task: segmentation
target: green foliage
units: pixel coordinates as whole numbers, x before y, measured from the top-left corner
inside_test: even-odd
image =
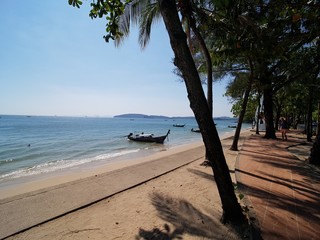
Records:
[[[124,12],[126,4],[130,3],[132,1],[130,0],[123,1],[119,0],[99,0],[95,1],[93,0],[91,4],[91,9],[89,15],[92,19],[95,18],[101,18],[105,17],[107,23],[106,24],[106,29],[107,35],[104,36],[105,41],[107,42],[111,39],[113,40],[118,37],[122,35],[122,34],[119,30],[119,19],[120,17]],[[78,0],[68,0],[69,5],[71,5],[79,8],[81,4],[82,6],[82,1]]]
[[[262,92],[265,87],[261,81],[263,75],[267,75],[271,82],[274,100],[285,114],[301,115],[306,113],[306,97],[309,92],[310,86],[319,86],[319,80],[320,42],[319,38],[320,26],[319,18],[320,12],[317,1],[301,0],[298,5],[294,0],[265,1],[251,0],[247,1],[227,0],[215,0],[211,1],[177,1],[179,10],[183,11],[184,7],[190,7],[191,12],[210,52],[214,69],[213,77],[221,79],[226,76],[232,76],[236,77],[228,86],[225,94],[233,104],[232,111],[235,116],[240,116],[242,99],[247,85],[250,68],[246,60],[251,58],[254,83],[250,94],[244,121],[251,121],[254,117],[257,104],[256,92]],[[140,30],[139,35],[139,41],[142,48],[148,43],[153,22],[161,18],[157,0],[91,0],[90,18],[106,18],[106,33],[104,37],[107,42],[111,39],[120,42],[123,37],[129,34],[130,23],[137,24]],[[201,76],[205,76],[208,70],[200,48],[192,31],[190,31],[192,43],[191,47],[196,64]],[[71,6],[79,8],[84,3],[80,0],[67,0]],[[314,92],[314,110],[316,102],[320,100],[319,91]]]
[[[235,75],[234,80],[229,82],[226,88],[226,91],[225,96],[227,96],[229,100],[229,101],[233,103],[232,108],[231,110],[234,116],[239,116],[242,109],[242,106],[243,98],[248,82],[249,74],[245,72],[240,72]],[[246,111],[244,118],[245,123],[246,122],[251,122],[254,118],[255,120],[255,114],[257,106],[257,97],[254,93],[253,91],[249,96]]]
[[[235,100],[235,101],[239,101],[242,97],[245,91],[246,86],[248,79],[248,73],[242,72],[240,72],[236,74],[232,81],[230,81],[226,88],[226,93],[225,95]]]
[[[239,198],[241,201],[244,197],[244,195],[243,194],[239,194]]]
[[[74,7],[80,8],[81,4],[82,6],[82,1],[78,0],[68,0],[69,5],[72,5]]]
[[[250,95],[248,101],[247,106],[245,114],[243,121],[246,122],[252,122],[253,119],[255,119],[255,114],[257,107],[257,103],[256,96],[252,95]],[[234,102],[233,103],[231,110],[234,116],[238,117],[239,116],[242,109],[242,98],[241,100]]]
[[[221,66],[227,71],[238,77],[237,82],[228,85],[226,95],[233,104],[232,111],[234,115],[239,116],[241,109],[242,97],[246,87],[247,78],[239,76],[250,69],[245,60],[248,56],[252,61],[255,80],[253,90],[262,92],[265,87],[261,81],[265,75],[270,81],[273,94],[280,102],[284,112],[297,114],[306,113],[306,108],[309,85],[320,85],[319,74],[320,48],[319,39],[320,25],[318,20],[320,16],[320,9],[316,1],[303,0],[298,4],[294,1],[259,1],[253,0],[241,2],[231,0],[227,1],[213,0],[214,6],[210,14],[212,18],[208,21],[207,40],[210,44],[213,58],[213,63]],[[258,102],[255,95],[251,93],[246,112],[245,119],[249,120],[253,116]],[[285,93],[283,101],[278,94],[280,88]],[[297,84],[297,92],[290,84],[294,82]],[[318,96],[313,96],[318,100]]]

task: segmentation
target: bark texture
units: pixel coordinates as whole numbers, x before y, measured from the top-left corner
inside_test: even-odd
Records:
[[[241,207],[236,198],[232,182],[226,162],[221,143],[218,133],[211,115],[196,67],[189,49],[187,43],[186,35],[182,28],[174,0],[158,0],[162,16],[170,39],[170,43],[175,55],[174,63],[180,70],[183,76],[185,83],[191,108],[194,114],[201,131],[202,136],[208,155],[208,159],[211,163],[215,179],[219,192],[222,204],[223,211],[222,222],[243,223],[245,219]]]

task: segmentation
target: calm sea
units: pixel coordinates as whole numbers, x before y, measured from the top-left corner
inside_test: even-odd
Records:
[[[67,169],[88,166],[95,164],[104,164],[113,161],[121,161],[121,159],[129,158],[151,154],[155,152],[185,144],[202,141],[199,133],[190,132],[191,128],[196,128],[197,124],[194,118],[172,119],[163,119],[137,118],[133,119],[123,118],[66,117],[22,116],[14,116],[2,115],[0,118],[0,186],[14,180],[30,176],[43,175],[49,173],[56,173]],[[140,143],[129,141],[126,136],[131,132],[136,133],[140,132],[151,133],[158,135],[164,135],[170,129],[171,131],[169,137],[164,144]],[[235,119],[214,119],[220,136],[235,129],[228,128],[229,125],[235,125]],[[186,124],[184,128],[173,127],[173,124]]]

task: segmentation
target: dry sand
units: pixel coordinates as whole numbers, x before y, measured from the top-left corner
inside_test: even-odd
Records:
[[[42,239],[120,239],[239,239],[236,233],[226,225],[221,224],[219,220],[222,214],[220,198],[212,174],[212,168],[199,165],[205,160],[201,159],[138,186],[115,195],[92,205],[43,224],[11,237],[8,239]],[[235,182],[234,172],[235,162],[239,152],[229,151],[232,141],[232,137],[222,140],[225,155],[230,171],[233,182]],[[240,148],[248,135],[252,134],[248,131],[243,131],[239,143]]]

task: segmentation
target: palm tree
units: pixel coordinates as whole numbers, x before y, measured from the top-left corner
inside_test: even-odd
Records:
[[[227,221],[243,220],[243,216],[241,208],[237,201],[232,184],[222,149],[220,140],[212,118],[212,105],[207,103],[212,102],[212,91],[208,96],[207,102],[201,102],[201,97],[204,97],[200,79],[196,67],[193,71],[194,76],[190,77],[188,67],[186,66],[190,64],[195,67],[194,61],[190,52],[190,45],[187,44],[187,38],[185,42],[181,42],[181,46],[186,45],[189,54],[185,53],[186,49],[175,51],[174,46],[172,45],[175,55],[175,64],[182,73],[187,89],[191,107],[195,115],[199,126],[202,132],[205,143],[207,158],[212,166],[222,201],[224,212],[223,219]],[[125,36],[130,28],[130,21],[136,23],[140,23],[139,40],[140,46],[144,48],[150,37],[151,28],[153,17],[159,18],[158,10],[160,10],[163,18],[164,9],[166,13],[168,9],[162,7],[166,5],[162,2],[148,1],[143,1],[134,1],[127,7],[120,25],[125,30],[124,34]],[[189,1],[179,1],[180,11],[183,19],[188,22],[190,27],[198,40],[207,62],[208,78],[208,89],[212,89],[212,68],[211,57],[199,30],[196,25],[196,22],[192,14],[193,7]],[[173,26],[164,20],[168,33],[174,31],[168,29]],[[175,19],[179,18],[179,21],[174,28],[182,27],[178,14],[176,13]],[[212,129],[209,135],[207,129]],[[182,32],[178,33],[186,35],[181,28]],[[171,41],[178,41],[170,37]],[[181,53],[186,56],[180,58]],[[180,62],[186,62],[188,58],[187,65]],[[177,11],[175,5],[173,10]],[[170,4],[175,3],[172,0]]]
[[[133,0],[127,5],[126,5],[124,13],[120,18],[119,28],[122,35],[119,35],[115,40],[116,46],[119,46],[123,41],[130,33],[130,27],[131,23],[139,25],[139,43],[142,49],[146,47],[150,39],[152,27],[153,23],[161,19],[161,14],[159,8],[158,2],[154,0]],[[196,20],[194,16],[195,11],[199,12],[202,11],[189,1],[178,1],[179,6],[181,15],[181,21],[184,26],[188,39],[189,48],[192,49],[193,41],[196,40],[199,44],[201,50],[205,59],[206,64],[207,76],[207,100],[212,116],[213,114],[213,89],[212,66],[211,56],[203,38],[198,28]],[[190,29],[194,33],[195,39],[192,37]]]
[[[161,17],[158,2],[153,0],[134,0],[126,6],[124,13],[120,19],[120,31],[124,34],[117,38],[115,42],[117,46],[123,41],[124,37],[128,36],[130,29],[130,23],[139,24],[139,41],[141,48],[145,48],[150,39],[151,29],[153,22],[159,20]],[[200,31],[198,28],[196,20],[194,16],[195,11],[203,16],[205,14],[191,1],[178,1],[178,8],[180,9],[181,17],[181,21],[184,26],[188,41],[189,47],[192,52],[194,38],[192,38],[191,31],[193,32],[195,39],[198,43],[205,59],[207,75],[207,101],[212,118],[213,116],[213,89],[212,66],[211,56]],[[207,152],[206,157],[207,159]]]
[[[221,199],[223,211],[222,221],[224,222],[229,221],[233,223],[244,223],[245,219],[241,207],[238,202],[233,189],[231,178],[228,172],[228,168],[222,148],[218,133],[210,113],[202,87],[200,78],[191,54],[188,47],[186,35],[182,28],[174,0],[159,0],[160,10],[166,26],[169,36],[171,45],[175,55],[175,59],[174,63],[180,70],[184,78],[187,90],[191,108],[193,111],[199,126],[202,131],[202,135],[206,149],[208,153],[208,160],[210,161]]]
[[[223,214],[221,220],[224,222],[228,222],[236,224],[241,224],[246,223],[246,219],[238,202],[231,179],[219,136],[216,128],[202,87],[200,78],[187,42],[187,38],[180,21],[175,0],[157,0],[158,6],[169,36],[171,45],[175,56],[174,63],[182,73],[188,94],[191,108],[200,127],[205,147],[208,154],[208,160],[210,161],[222,204]],[[123,5],[116,9],[109,5],[105,8],[104,2],[110,2],[101,0],[96,3],[99,4],[101,9],[95,9],[98,17],[100,13],[107,15],[111,10],[113,14],[120,10],[110,19],[115,21],[108,24],[111,26],[116,26],[121,27],[122,22],[116,17],[124,12]],[[116,38],[122,33],[116,27],[114,32],[109,33],[109,37]],[[140,31],[141,36],[151,30],[151,21],[145,21],[150,28],[145,31]],[[134,11],[140,11],[138,1],[133,1],[132,4],[136,3]],[[183,6],[188,6],[188,0],[178,2]],[[113,0],[112,2],[121,3],[121,0]],[[125,19],[130,20],[132,14]],[[73,1],[80,1],[78,0],[69,0],[69,3]],[[140,44],[146,42],[140,40]],[[142,10],[147,9],[142,7]],[[134,20],[139,18],[132,18]],[[143,39],[148,40],[148,38]]]

